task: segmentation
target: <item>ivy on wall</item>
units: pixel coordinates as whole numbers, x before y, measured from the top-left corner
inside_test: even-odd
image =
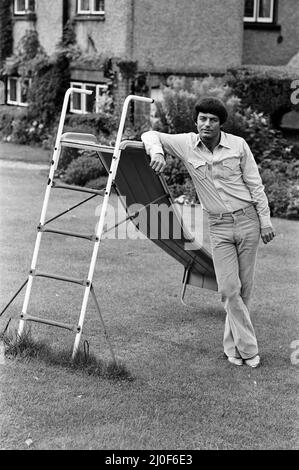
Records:
[[[136,75],[138,67],[138,65],[137,61],[127,60],[121,60],[117,62],[117,66],[118,66],[120,71],[122,75],[125,79],[134,79]]]
[[[39,129],[39,134],[36,138],[36,142],[43,139],[43,134],[51,134],[57,122],[57,118],[62,105],[65,92],[69,88],[71,80],[71,68],[75,68],[102,72],[102,76],[109,79],[108,90],[111,94],[110,99],[112,103],[113,87],[118,88],[118,76],[129,83],[133,93],[143,93],[147,91],[146,76],[138,72],[138,64],[134,61],[112,57],[108,57],[100,53],[87,54],[82,51],[76,41],[75,23],[70,19],[65,25],[62,36],[56,47],[55,53],[48,56],[39,41],[38,32],[34,29],[28,30],[18,43],[13,55],[8,54],[3,65],[3,76],[16,76],[20,78],[22,89],[26,94],[28,106],[18,129],[24,133],[24,141],[31,141],[34,136],[25,134],[35,127]],[[109,111],[103,108],[103,112],[111,113],[114,105],[110,104]]]
[[[11,12],[11,0],[1,0],[0,5],[0,28],[1,32],[0,37],[0,67],[2,67],[4,60],[12,53],[13,45],[12,17]]]
[[[35,30],[27,30],[25,34],[18,44],[16,53],[6,59],[3,70],[4,75],[18,75],[23,83],[28,83],[28,77],[31,82],[27,95],[28,107],[28,119],[38,118],[42,122],[45,127],[51,127],[55,121],[57,114],[57,110],[61,105],[65,92],[69,86],[70,78],[69,65],[69,61],[63,52],[59,51],[52,57],[49,57],[41,46],[39,41],[38,34]]]
[[[25,34],[18,43],[16,53],[6,58],[3,69],[3,73],[6,75],[10,75],[17,74],[22,77],[27,78],[32,76],[39,68],[44,66],[44,64],[49,62],[49,59],[43,48],[40,45],[37,32],[34,30],[27,30]]]

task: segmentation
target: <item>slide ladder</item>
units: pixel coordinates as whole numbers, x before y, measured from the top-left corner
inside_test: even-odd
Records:
[[[92,94],[92,91],[70,88],[65,95],[43,204],[28,278],[22,285],[0,314],[4,312],[26,285],[25,295],[18,332],[20,338],[24,330],[26,322],[38,322],[67,329],[75,333],[72,357],[75,357],[79,347],[89,296],[92,296],[103,327],[113,361],[115,362],[115,355],[107,333],[93,285],[93,277],[100,243],[107,230],[104,226],[111,191],[114,189],[121,201],[127,215],[112,228],[130,220],[144,235],[184,266],[181,296],[182,304],[187,285],[218,291],[212,256],[194,237],[187,229],[177,208],[170,194],[163,175],[158,175],[150,168],[149,159],[141,142],[121,140],[130,101],[137,101],[152,103],[153,99],[131,95],[125,99],[114,147],[98,144],[95,135],[69,132],[63,134],[64,123],[69,100],[72,93]],[[78,323],[74,325],[37,317],[27,313],[34,277],[42,277],[84,286],[84,293]],[[94,244],[87,277],[83,279],[37,270],[37,262],[42,236],[46,232],[71,237],[86,239]],[[63,147],[95,152],[108,174],[106,188],[97,189],[65,184],[53,179]],[[81,233],[51,228],[51,222],[73,209],[97,196],[102,196],[103,200],[95,233]],[[72,207],[46,221],[46,216],[50,195],[52,189],[62,189],[87,193],[88,197]],[[156,214],[156,229],[153,234],[152,208]]]
[[[130,95],[125,99],[121,116],[115,144],[111,158],[106,187],[101,190],[63,184],[54,181],[54,177],[64,144],[63,139],[63,128],[70,97],[73,93],[92,94],[92,91],[75,88],[71,88],[66,91],[62,108],[47,184],[40,219],[37,230],[37,234],[28,278],[1,312],[1,316],[8,307],[26,285],[26,290],[18,330],[18,338],[22,337],[26,322],[37,322],[66,329],[75,332],[75,338],[73,347],[72,358],[76,356],[79,347],[89,296],[91,294],[104,329],[104,333],[109,345],[112,358],[115,363],[115,355],[106,330],[92,282],[99,247],[104,231],[105,216],[112,187],[118,167],[120,154],[120,146],[129,104],[132,100],[153,103],[152,99],[138,96]],[[42,277],[75,284],[84,287],[84,293],[78,323],[73,325],[39,317],[28,314],[28,308],[33,282],[35,277]],[[48,233],[63,235],[69,237],[82,238],[94,243],[87,277],[83,279],[76,278],[55,273],[46,272],[36,269],[41,242],[43,233]],[[96,196],[103,196],[102,208],[95,233],[90,234],[54,229],[49,226],[52,221]],[[84,192],[90,194],[88,198],[64,212],[46,221],[46,215],[52,188]],[[77,134],[77,141],[82,149],[82,138],[85,138],[83,148],[88,148],[88,144],[93,143],[95,139],[92,135]]]

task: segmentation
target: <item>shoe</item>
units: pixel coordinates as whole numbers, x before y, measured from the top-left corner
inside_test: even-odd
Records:
[[[255,368],[259,366],[260,364],[260,357],[261,356],[257,355],[252,358],[244,360],[245,364],[253,368]]]
[[[243,365],[243,359],[241,358],[232,357],[228,356],[227,359],[230,363],[234,365],[241,366]]]

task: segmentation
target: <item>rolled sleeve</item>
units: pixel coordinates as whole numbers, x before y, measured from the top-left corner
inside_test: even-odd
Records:
[[[155,131],[147,131],[141,135],[141,139],[144,144],[147,154],[152,157],[155,153],[161,153],[164,155],[166,153],[172,156],[176,156],[183,160],[187,159],[186,158],[186,147],[188,136],[188,134],[168,134]]]
[[[243,149],[241,162],[241,166],[243,174],[243,179],[249,190],[252,198],[253,203],[255,204],[256,208],[260,221],[261,228],[272,227],[270,216],[270,211],[267,197],[264,190],[264,186],[261,178],[259,172],[258,167],[255,161],[252,153],[248,145],[243,138]]]

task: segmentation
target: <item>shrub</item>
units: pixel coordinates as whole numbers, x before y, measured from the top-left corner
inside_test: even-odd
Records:
[[[50,137],[47,129],[41,121],[32,119],[29,115],[26,108],[11,106],[1,106],[0,111],[0,137],[5,141],[21,144],[34,145],[39,144]]]
[[[73,160],[75,160],[81,156],[83,151],[77,148],[67,147],[62,147],[61,153],[59,159],[57,170],[58,170],[60,176],[63,176],[66,170]]]
[[[269,145],[277,131],[271,129],[268,118],[261,113],[258,113],[250,108],[240,109],[239,107],[234,116],[229,119],[223,126],[224,131],[244,138],[250,147],[252,152],[254,155],[257,162],[259,162],[263,152],[269,148]]]
[[[290,203],[289,184],[284,178],[278,176],[276,172],[272,172],[270,177],[269,172],[266,179],[263,171],[261,175],[264,181],[265,189],[268,199],[271,215],[275,217],[285,217],[287,212],[288,207]]]
[[[299,106],[292,103],[290,98],[292,90],[290,86],[292,81],[295,79],[294,72],[290,72],[285,68],[258,66],[252,66],[235,69],[231,69],[228,73],[226,79],[228,84],[231,88],[236,96],[240,98],[244,107],[251,107],[258,112],[262,112],[270,116],[271,124],[275,128],[279,127],[282,115],[294,109],[299,110]]]
[[[11,141],[11,137],[13,130],[13,122],[17,119],[21,120],[26,118],[27,112],[25,108],[11,107],[13,106],[4,105],[0,107],[0,136],[3,140],[7,141]]]
[[[100,176],[100,177],[90,180],[84,185],[87,187],[94,188],[94,189],[107,187],[106,186],[108,177],[106,176]],[[113,188],[112,189],[113,191]]]
[[[162,89],[163,95],[163,101],[156,103],[156,116],[158,120],[155,126],[155,129],[170,133],[172,133],[196,131],[196,127],[192,118],[194,106],[197,100],[206,95],[213,95],[223,100],[231,117],[235,113],[240,103],[239,99],[233,96],[231,88],[224,83],[222,79],[209,76],[201,80],[195,80],[188,86],[185,79],[170,76],[167,82],[167,86]]]
[[[65,172],[62,178],[65,183],[78,185],[83,186],[90,181],[98,178],[107,174],[98,157],[94,153],[90,152],[84,152],[75,159],[71,161],[67,167]]]
[[[28,115],[32,118],[40,119],[46,127],[52,128],[53,124],[57,121],[58,109],[60,112],[66,90],[69,88],[70,78],[69,65],[69,61],[62,53],[58,53],[54,59],[48,62],[44,62],[35,68],[32,74],[32,83],[28,93],[28,101],[29,105],[28,110]]]
[[[198,203],[198,199],[196,191],[194,186],[190,178],[186,178],[183,184],[179,184],[175,183],[170,185],[168,185],[170,192],[173,198],[178,198],[182,196],[184,197],[184,202],[188,202],[194,204],[194,203]]]
[[[288,191],[289,193],[289,203],[287,207],[287,212],[286,214],[288,219],[299,219],[299,185],[295,184],[290,186]]]
[[[72,129],[76,129],[76,132],[83,132],[92,133],[97,136],[104,135],[105,137],[110,136],[113,132],[117,130],[118,125],[118,121],[115,115],[108,113],[100,112],[102,113],[95,113],[80,115],[75,114],[71,114],[67,115],[65,122],[66,127],[71,131]]]
[[[23,116],[18,118],[17,118],[12,121],[12,132],[10,138],[11,142],[22,144],[26,144],[28,142],[28,138],[30,122],[28,122],[28,116]]]

